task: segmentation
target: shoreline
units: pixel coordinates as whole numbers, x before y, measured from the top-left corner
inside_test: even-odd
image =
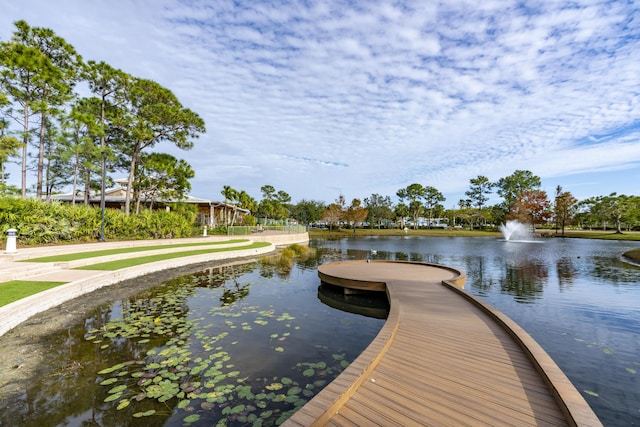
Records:
[[[369,237],[378,236],[382,237],[401,236],[470,237],[501,238],[502,234],[498,231],[473,230],[461,229],[421,229],[417,230],[409,229],[406,232],[401,229],[365,229],[359,228],[354,231],[353,229],[334,229],[336,230],[310,228],[308,232],[310,238],[325,238],[329,239],[333,238],[352,237]],[[544,238],[578,238],[602,240],[611,240],[640,241],[640,231],[627,231],[617,235],[614,231],[592,230],[565,230],[565,236],[557,235],[555,229],[535,229],[535,235]]]

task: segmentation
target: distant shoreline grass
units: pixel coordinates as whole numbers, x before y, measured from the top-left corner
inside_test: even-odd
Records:
[[[462,229],[422,229],[416,230],[410,229],[406,232],[401,229],[356,229],[356,232],[350,229],[336,229],[332,230],[324,229],[310,229],[308,232],[310,238],[334,238],[347,237],[396,236],[430,236],[459,237],[492,237],[497,238],[501,236],[501,232],[495,231],[468,230]]]
[[[336,239],[350,237],[395,236],[471,237],[500,238],[502,233],[495,231],[488,231],[457,229],[448,229],[408,230],[405,234],[404,230],[398,229],[357,229],[355,235],[353,230],[327,230],[309,229],[309,238]],[[592,230],[565,230],[564,238],[596,239],[603,240],[640,241],[640,232],[636,231],[626,231],[619,235],[614,231]],[[563,238],[558,231],[551,229],[536,230],[536,234],[545,238]],[[640,264],[640,248],[625,252],[623,256],[635,263]]]
[[[335,230],[321,229],[309,229],[309,238],[329,238],[387,236],[429,236],[452,237],[477,237],[500,238],[502,234],[498,231],[470,230],[466,229],[453,229],[424,229],[414,230],[410,229],[406,232],[401,229],[356,229],[356,232],[348,229]],[[565,230],[565,238],[580,238],[610,240],[640,241],[640,231],[626,231],[621,234],[616,234],[615,231],[591,230]],[[537,229],[536,234],[542,237],[548,238],[563,237],[553,229]]]
[[[640,241],[640,232],[636,231],[626,231],[621,234],[618,234],[614,231],[592,230],[565,230],[565,238],[572,238],[596,239],[605,240],[612,240],[635,241]],[[544,230],[543,233],[549,237],[556,237],[555,230]],[[562,237],[558,232],[557,237]]]

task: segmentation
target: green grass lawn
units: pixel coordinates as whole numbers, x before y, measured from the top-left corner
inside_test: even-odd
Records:
[[[111,249],[85,252],[73,253],[42,257],[24,260],[30,262],[63,262],[102,256],[126,253],[131,253],[162,249],[167,249],[194,246],[205,246],[225,244],[247,242],[250,240],[246,239],[234,239],[236,240],[231,240],[196,243],[187,243],[167,245],[156,245],[135,247]]]
[[[190,251],[176,252],[131,258],[106,262],[88,265],[76,268],[76,270],[103,270],[110,271],[158,261],[196,255],[236,250],[241,250],[264,247],[271,244],[268,242],[255,242],[249,245],[239,247],[225,248],[203,249]]]
[[[90,265],[78,268],[76,269],[93,270],[100,270],[111,271],[157,261],[204,254],[211,253],[257,248],[269,246],[270,242],[256,242],[249,245],[237,247],[221,248],[210,248],[187,251],[167,253],[162,254],[138,257]],[[61,285],[68,282],[53,282],[18,280],[0,283],[0,307],[10,303],[45,290]],[[101,252],[115,252],[109,251],[95,251],[92,256],[97,256],[106,255]],[[249,240],[233,240],[217,243],[244,242]],[[194,245],[185,244],[186,245],[171,245],[171,247],[194,246]],[[122,253],[131,252],[126,249],[132,249],[127,247],[124,251],[114,253]],[[89,252],[78,254],[68,254],[71,255],[84,255],[89,253]],[[210,245],[213,243],[195,245],[198,246]],[[65,261],[57,259],[57,257],[46,257],[49,258],[56,258],[56,261]],[[159,246],[164,249],[169,246]],[[150,250],[148,245],[146,250]],[[83,257],[70,259],[79,259]]]
[[[35,281],[16,280],[8,282],[0,283],[0,307],[26,297],[66,283],[67,282],[51,282]]]

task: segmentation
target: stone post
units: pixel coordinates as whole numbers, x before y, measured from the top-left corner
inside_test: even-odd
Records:
[[[5,252],[7,254],[16,253],[17,251],[16,243],[17,235],[17,230],[13,228],[7,230],[7,240]]]

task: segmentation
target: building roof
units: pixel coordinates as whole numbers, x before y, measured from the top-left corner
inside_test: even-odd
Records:
[[[249,214],[250,210],[243,208],[237,207],[233,204],[196,197],[189,195],[182,199],[171,198],[169,199],[156,200],[155,203],[176,203],[180,202],[184,203],[210,206],[234,209],[245,214]],[[118,186],[105,191],[105,203],[125,203],[125,193],[123,188]],[[77,191],[75,196],[71,193],[67,193],[51,195],[49,199],[65,202],[71,202],[75,200],[76,203],[82,203],[84,200],[84,191]],[[101,193],[91,191],[89,199],[90,203],[96,204],[101,202]]]

